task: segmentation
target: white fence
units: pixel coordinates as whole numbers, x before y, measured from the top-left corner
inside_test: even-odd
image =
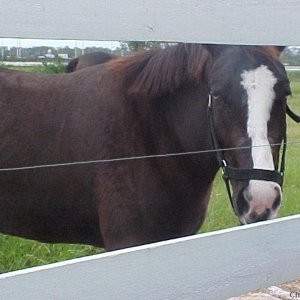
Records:
[[[300,277],[300,215],[232,229],[129,249],[6,274],[0,276],[0,299],[206,299],[222,299],[258,288]],[[108,40],[154,40],[210,43],[300,45],[300,0],[200,0],[167,0],[163,1],[149,0],[75,0],[28,0],[24,1],[10,0],[0,0],[0,37]]]
[[[245,292],[275,284],[300,277],[300,242],[299,235],[300,215],[280,219],[189,237],[92,256],[6,274],[0,276],[0,298],[5,300],[28,299],[103,299],[107,300],[158,299],[198,299],[211,300],[224,299]]]
[[[94,0],[28,0],[24,1],[16,0],[0,0],[0,37],[15,37],[69,39],[112,40],[147,40],[224,43],[231,44],[265,44],[288,45],[300,45],[299,22],[300,0],[294,0],[194,0]]]

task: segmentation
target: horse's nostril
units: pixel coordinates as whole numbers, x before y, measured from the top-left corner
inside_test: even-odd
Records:
[[[277,186],[275,186],[274,189],[277,194],[280,194],[281,192],[279,187]]]
[[[247,198],[246,200],[245,189],[242,189],[239,193],[237,200],[237,206],[238,212],[241,216],[242,215],[248,212],[250,208],[249,203]]]
[[[281,201],[281,197],[280,192],[276,197],[274,203],[273,201],[272,209],[275,210],[280,206]]]

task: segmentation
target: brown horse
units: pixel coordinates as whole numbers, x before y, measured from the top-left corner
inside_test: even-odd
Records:
[[[222,152],[223,158],[232,169],[241,170],[261,169],[273,173],[278,164],[280,143],[285,139],[286,127],[286,96],[290,94],[289,83],[284,68],[278,59],[279,52],[272,47],[230,46],[226,47],[181,44],[162,50],[148,51],[142,54],[115,59],[105,64],[93,66],[71,74],[41,75],[1,69],[0,74],[0,123],[1,149],[0,168],[9,168],[92,160],[142,156],[193,151],[205,151],[201,154],[162,157],[62,166],[0,171],[0,232],[46,242],[84,243],[104,247],[109,250],[188,235],[196,233],[204,220],[214,177],[219,168],[218,156],[214,150],[216,140],[221,148],[243,148]],[[280,180],[265,177],[264,172],[261,179],[257,174],[250,178],[233,178],[231,182],[233,190],[232,201],[234,210],[242,223],[249,223],[274,217],[279,209],[281,198]],[[210,115],[207,115],[208,99]]]
[[[66,67],[65,71],[66,73],[70,73],[83,68],[90,66],[104,63],[110,60],[115,57],[114,55],[106,53],[106,52],[99,51],[97,52],[87,53],[71,60]]]

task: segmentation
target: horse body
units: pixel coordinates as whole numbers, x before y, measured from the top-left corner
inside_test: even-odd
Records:
[[[87,243],[112,249],[134,244],[137,239],[138,243],[153,241],[195,233],[204,219],[210,188],[217,167],[211,168],[210,176],[203,174],[202,169],[209,170],[215,159],[211,153],[203,157],[178,157],[118,162],[108,164],[64,167],[4,172],[0,174],[2,194],[0,204],[1,232],[49,242]],[[155,99],[164,102],[157,106],[149,103],[145,106],[146,98],[133,100],[125,96],[116,76],[107,71],[105,66],[99,66],[69,75],[36,75],[4,70],[1,73],[0,89],[3,115],[0,132],[3,137],[1,144],[1,167],[27,166],[76,161],[102,159],[207,149],[210,143],[209,136],[201,132],[206,123],[205,101],[192,101],[196,97],[206,97],[207,89],[204,85],[198,88],[184,101],[186,95],[185,91],[169,98]],[[104,88],[99,93],[99,81]],[[166,115],[161,115],[160,109],[166,110]],[[184,128],[191,130],[189,136]],[[204,182],[203,187],[199,186],[199,182]],[[169,101],[174,102],[172,106],[168,105]]]
[[[206,112],[213,52],[199,45],[181,45],[168,49],[149,52],[136,56],[117,59],[105,64],[90,67],[72,74],[40,75],[4,70],[0,71],[0,137],[0,166],[4,168],[141,156],[213,149]],[[0,173],[0,232],[48,242],[84,243],[104,247],[109,250],[193,234],[203,223],[214,177],[219,167],[215,153],[208,152],[200,155],[188,155],[117,161],[109,163],[53,167],[14,171],[4,171]],[[248,199],[241,199],[249,182],[233,182],[235,202],[234,209],[244,218]],[[241,158],[225,154],[233,165],[251,165],[251,156],[246,150]],[[222,132],[228,124],[224,121],[218,132],[222,146],[225,142]],[[242,141],[238,138],[228,146],[237,146]],[[222,118],[217,108],[215,117]],[[215,93],[217,86],[212,82]],[[279,203],[273,209],[278,210]],[[275,154],[274,161],[279,159]]]
[[[25,166],[51,163],[55,162],[59,163],[78,159],[83,157],[87,158],[86,151],[90,151],[90,155],[94,158],[96,149],[92,149],[92,142],[100,139],[94,132],[93,124],[86,122],[85,116],[92,118],[97,106],[89,107],[94,98],[88,96],[86,92],[80,93],[80,85],[75,78],[73,87],[68,81],[63,81],[61,75],[56,77],[26,74],[15,72],[2,71],[2,77],[6,80],[0,81],[1,103],[4,108],[3,113],[1,133],[3,137],[1,144],[1,166]],[[1,174],[1,189],[2,193],[0,204],[1,224],[1,232],[47,241],[64,241],[75,242],[79,234],[88,242],[92,242],[98,232],[96,207],[92,197],[92,182],[90,173],[83,168],[83,173],[74,168],[61,168],[57,169],[34,170],[17,172],[5,172]],[[91,226],[93,238],[89,237],[90,231]],[[71,126],[76,132],[70,131]],[[89,86],[89,93],[93,87]],[[81,102],[80,97],[86,100]],[[20,92],[16,95],[16,89]]]

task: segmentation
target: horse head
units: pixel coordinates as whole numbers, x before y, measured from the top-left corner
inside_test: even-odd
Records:
[[[212,66],[209,83],[210,91],[209,117],[213,144],[217,151],[218,160],[223,170],[228,189],[230,189],[229,180],[232,187],[232,196],[229,192],[233,208],[241,223],[245,224],[270,219],[275,217],[282,201],[282,184],[286,136],[286,124],[287,98],[291,93],[289,82],[284,66],[279,61],[280,50],[275,47],[229,46],[220,47],[214,46],[207,46],[207,50],[212,54]],[[280,148],[283,148],[283,154],[280,159]]]

